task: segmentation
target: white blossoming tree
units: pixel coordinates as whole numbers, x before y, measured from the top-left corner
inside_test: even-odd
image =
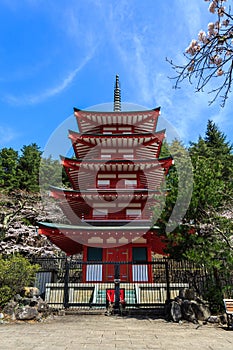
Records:
[[[233,75],[233,16],[231,13],[231,7],[227,0],[203,0],[209,3],[209,10],[215,17],[215,21],[208,24],[207,31],[200,30],[197,39],[191,41],[184,54],[187,60],[186,65],[177,65],[171,60],[167,59],[177,74],[177,75],[171,79],[175,79],[175,88],[179,88],[181,82],[187,79],[192,84],[194,79],[196,83],[196,91],[203,91],[204,87],[209,87],[209,92],[212,96],[209,102],[211,104],[219,97],[221,100],[221,106],[224,106],[231,91]]]

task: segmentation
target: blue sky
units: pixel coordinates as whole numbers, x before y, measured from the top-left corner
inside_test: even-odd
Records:
[[[12,147],[19,150],[25,145],[35,142],[43,149],[52,132],[68,117],[73,113],[73,107],[84,109],[97,104],[113,102],[113,87],[116,73],[120,75],[122,94],[122,101],[138,104],[150,108],[161,106],[161,116],[176,128],[183,142],[196,141],[199,135],[204,135],[208,119],[214,120],[232,143],[233,126],[232,115],[233,99],[229,99],[224,109],[220,108],[220,100],[209,107],[208,103],[209,97],[207,93],[194,94],[194,87],[185,83],[180,90],[174,90],[168,76],[173,76],[173,71],[164,58],[171,58],[178,63],[184,62],[183,52],[200,29],[206,29],[208,22],[216,20],[208,11],[208,4],[202,0],[168,0],[164,1],[146,0],[39,0],[0,0],[0,147]]]

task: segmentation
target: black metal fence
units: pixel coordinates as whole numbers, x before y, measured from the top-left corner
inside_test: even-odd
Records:
[[[167,259],[155,260],[151,262],[144,262],[137,264],[130,262],[83,262],[82,260],[73,258],[71,259],[59,258],[43,259],[41,258],[34,261],[41,266],[41,270],[37,273],[36,284],[40,291],[43,298],[54,308],[90,308],[95,309],[106,308],[110,303],[114,303],[115,307],[124,306],[128,308],[163,308],[166,301],[174,298],[179,295],[180,289],[193,289],[199,296],[204,296],[209,282],[213,283],[215,277],[211,274],[202,266],[197,266],[187,261],[178,261]],[[225,285],[229,284],[233,281],[226,281]]]

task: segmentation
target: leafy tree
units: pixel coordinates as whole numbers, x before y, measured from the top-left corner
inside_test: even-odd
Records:
[[[198,262],[206,262],[208,266],[217,264],[218,259],[227,259],[231,267],[233,260],[232,256],[233,250],[231,238],[233,226],[232,219],[233,215],[232,210],[233,206],[232,185],[232,146],[226,141],[226,137],[217,127],[213,122],[209,121],[207,126],[207,130],[204,138],[199,137],[198,143],[192,143],[190,149],[190,153],[192,161],[194,182],[192,196],[189,207],[179,224],[173,232],[168,233],[167,237],[169,241],[168,249],[173,257],[187,257]],[[177,200],[179,191],[178,186],[178,173],[175,165],[169,172],[168,181],[170,188],[167,198],[167,206],[163,218],[166,225]]]
[[[157,223],[160,228],[159,234],[165,239],[167,247],[166,251],[172,258],[181,259],[183,258],[185,252],[190,245],[189,238],[189,229],[190,225],[186,226],[186,213],[190,203],[193,184],[193,174],[191,161],[187,149],[180,141],[175,139],[170,145],[166,145],[169,150],[170,155],[173,157],[174,163],[170,168],[166,180],[167,193],[165,207]]]
[[[4,306],[15,294],[20,293],[25,286],[31,286],[35,279],[35,273],[38,271],[39,267],[38,265],[33,265],[26,259],[20,256],[16,256],[12,256],[3,258],[4,257],[0,257],[0,306]]]
[[[171,232],[182,220],[184,218],[190,202],[193,184],[193,177],[192,166],[190,158],[187,150],[180,141],[175,139],[171,144],[172,145],[167,145],[171,156],[172,156],[174,161],[174,165],[170,169],[168,175],[166,179],[166,185],[168,192],[166,199],[166,207],[164,211],[162,216],[162,220],[166,225],[165,232]]]
[[[160,153],[160,158],[165,158],[170,156],[171,155],[170,148],[170,147],[167,141],[165,139],[162,144],[161,150]]]
[[[224,106],[231,91],[232,84],[233,64],[233,44],[232,40],[233,36],[233,16],[231,13],[231,6],[226,4],[226,0],[203,0],[209,3],[209,11],[216,17],[213,22],[209,23],[207,31],[200,30],[197,39],[193,39],[187,48],[184,54],[188,62],[183,65],[179,65],[168,59],[167,60],[171,65],[177,74],[173,79],[175,79],[175,88],[179,88],[181,81],[188,80],[191,84],[195,79],[196,83],[196,91],[202,91],[211,81],[212,85],[209,92],[213,94],[213,97],[209,104],[211,104],[220,96],[222,108]]]
[[[207,146],[207,147],[214,157],[220,157],[221,159],[226,156],[232,156],[233,146],[226,139],[226,135],[218,129],[217,125],[212,121],[208,119],[206,134],[204,140]]]
[[[50,156],[47,158],[41,158],[39,174],[40,182],[40,189],[43,190],[48,190],[50,185],[51,186],[66,187],[70,187],[70,184],[66,173],[64,169],[61,165],[59,161],[60,160],[55,160]]]
[[[233,150],[233,146],[226,139],[226,135],[219,130],[217,126],[213,121],[209,120],[207,124],[207,128],[206,133],[204,139],[200,137],[197,143],[191,142],[190,153],[193,160],[197,157],[204,157],[210,160],[210,162],[218,164],[222,167],[221,172],[221,176],[225,182],[225,186],[229,186],[232,187],[233,168],[232,166],[233,160],[233,156],[232,152]]]
[[[233,163],[232,146],[227,142],[224,134],[218,130],[217,126],[213,122],[209,121],[204,139],[200,138],[197,144],[191,144],[190,151],[194,168],[194,189],[191,204],[188,212],[189,220],[192,221],[196,236],[195,244],[191,247],[186,255],[195,260],[201,262],[205,262],[206,266],[211,266],[220,269],[220,262],[228,261],[228,267],[233,268],[233,247],[232,242],[233,220],[233,202],[232,198],[233,186],[232,181]]]
[[[205,265],[208,270],[208,278],[205,288],[206,293],[205,295],[214,307],[214,310],[218,310],[221,306],[223,294],[223,281],[228,281],[232,280],[233,262],[233,194],[232,173],[233,169],[232,154],[232,147],[227,141],[225,136],[212,121],[208,121],[207,130],[204,138],[200,137],[197,143],[192,143],[189,149],[193,167],[193,188],[192,197],[187,212],[180,220],[173,231],[167,231],[166,237],[167,241],[167,251],[171,257],[178,259],[185,258],[192,261],[197,264]],[[167,198],[165,211],[159,224],[161,228],[161,234],[164,235],[178,200],[180,191],[179,187],[179,172],[176,163],[170,170],[167,181],[170,187]],[[226,296],[232,297],[232,287],[226,291]],[[182,156],[181,148],[180,150],[180,156]]]
[[[19,156],[18,152],[11,148],[3,148],[0,152],[0,189],[7,193],[8,192],[16,190],[31,192],[39,192],[40,189],[48,189],[49,185],[71,187],[66,173],[60,164],[59,160],[55,160],[50,157],[46,158],[42,158],[42,153],[39,147],[34,143],[27,146],[25,144],[21,150],[21,155]]]
[[[18,159],[18,152],[11,148],[3,148],[0,152],[0,188],[6,189],[8,191],[18,187],[19,181],[17,173]]]
[[[38,192],[39,190],[39,169],[41,157],[42,152],[41,152],[39,147],[34,143],[30,144],[32,145],[25,146],[25,144],[21,150],[22,153],[19,159],[18,165],[19,187],[21,190],[25,190],[29,192]]]

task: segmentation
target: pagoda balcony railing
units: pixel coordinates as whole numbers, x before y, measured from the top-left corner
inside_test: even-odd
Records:
[[[125,216],[115,215],[114,217],[110,217],[107,215],[97,215],[99,216],[87,217],[83,217],[82,220],[85,221],[96,221],[100,220],[109,221],[122,221],[139,220],[143,220],[147,221],[150,220],[150,217],[145,218],[145,217],[140,216],[136,215],[123,215]]]
[[[107,189],[111,190],[118,189],[116,190],[120,189],[118,190],[131,189],[145,189],[145,187],[139,187],[135,185],[130,185],[132,186],[127,185],[129,186],[126,186],[119,188],[107,186],[98,186],[95,188],[100,189]]]
[[[106,186],[102,185],[103,186],[98,186],[89,188],[89,190],[108,190],[112,191],[114,190],[119,191],[117,190],[122,190],[122,191],[130,189],[143,190],[148,190],[148,187],[141,185],[142,186],[130,185],[132,186],[128,185],[127,187],[127,185],[123,187],[115,187],[117,186],[111,187],[107,185]]]

